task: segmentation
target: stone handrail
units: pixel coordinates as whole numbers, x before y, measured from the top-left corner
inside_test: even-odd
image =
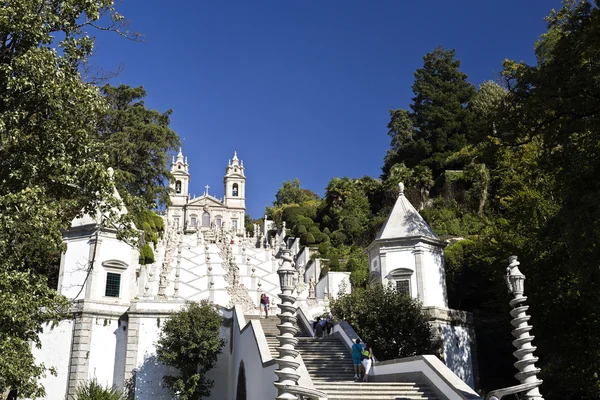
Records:
[[[316,389],[306,388],[307,387],[287,385],[285,387],[287,392],[294,394],[299,396],[299,400],[314,400],[327,399],[327,394],[323,392]]]

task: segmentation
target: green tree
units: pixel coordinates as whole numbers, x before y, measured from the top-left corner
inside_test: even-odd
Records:
[[[537,66],[506,60],[503,73],[509,91],[507,98],[511,106],[503,110],[505,118],[499,129],[500,137],[513,153],[520,153],[527,160],[528,166],[512,163],[501,171],[504,184],[500,188],[510,237],[505,239],[507,244],[518,247],[528,277],[533,324],[544,328],[536,334],[544,384],[553,399],[594,399],[600,395],[600,346],[600,305],[597,288],[600,283],[600,250],[597,245],[600,238],[600,230],[596,222],[600,217],[599,204],[600,186],[597,177],[600,172],[600,144],[598,137],[600,122],[600,66],[596,60],[600,57],[600,10],[594,1],[567,1],[560,10],[551,12],[548,18],[548,30],[536,44]],[[525,172],[520,176],[511,175],[518,168]]]
[[[214,381],[207,378],[207,372],[213,368],[225,342],[219,335],[223,319],[213,303],[207,300],[202,300],[198,302],[188,302],[182,310],[174,314],[162,324],[160,335],[157,344],[157,353],[158,359],[161,363],[176,368],[179,372],[179,376],[165,376],[163,380],[166,386],[173,395],[177,395],[182,400],[196,400],[209,396]]]
[[[383,170],[385,178],[395,163],[403,162],[410,168],[420,164],[431,169],[436,177],[446,168],[457,167],[446,162],[447,157],[460,149],[467,143],[470,120],[470,112],[467,106],[475,91],[473,86],[467,81],[467,75],[459,70],[460,61],[455,60],[455,50],[445,50],[439,47],[424,56],[424,65],[415,72],[415,81],[412,87],[415,97],[412,98],[411,111],[399,109],[390,111],[391,120],[388,126],[392,145],[386,156]]]
[[[143,87],[133,88],[122,84],[116,87],[107,84],[100,89],[110,108],[108,113],[101,121],[99,127],[100,140],[104,143],[104,151],[108,158],[108,164],[115,169],[117,188],[128,204],[129,208],[133,205],[127,194],[143,201],[140,208],[154,208],[159,204],[167,204],[169,200],[169,190],[165,183],[172,179],[168,165],[168,155],[180,145],[179,136],[169,128],[171,110],[162,113],[145,107],[144,100],[146,93]]]
[[[423,354],[437,354],[437,348],[432,338],[431,327],[428,321],[428,317],[422,310],[420,303],[407,296],[387,287],[376,286],[368,289],[354,288],[350,294],[344,294],[332,302],[331,309],[334,315],[350,323],[362,339],[372,345],[375,356],[381,361]]]
[[[318,199],[318,195],[308,190],[300,188],[300,182],[298,178],[296,178],[291,181],[284,181],[281,187],[275,195],[276,199],[273,204],[275,206],[281,206],[287,204],[298,204],[298,205],[310,200]]]
[[[19,397],[43,397],[44,389],[37,380],[49,371],[46,366],[36,364],[31,352],[31,344],[40,346],[39,335],[44,324],[58,321],[64,316],[68,305],[66,299],[49,286],[49,277],[56,277],[59,257],[64,250],[60,231],[68,228],[73,217],[79,212],[89,212],[98,208],[104,199],[104,211],[109,212],[115,204],[102,148],[96,139],[97,126],[108,109],[97,88],[83,82],[79,71],[93,52],[93,38],[86,31],[95,26],[129,35],[122,29],[122,17],[115,12],[112,1],[104,0],[91,2],[82,0],[44,1],[23,0],[7,2],[0,9],[0,319],[0,393],[10,390],[18,392]]]

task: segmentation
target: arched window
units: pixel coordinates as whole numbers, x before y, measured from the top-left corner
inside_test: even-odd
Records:
[[[232,187],[232,196],[237,197],[238,195],[238,184],[236,183],[234,183]]]
[[[204,212],[202,216],[202,227],[209,228],[210,226],[210,215],[208,212]]]
[[[175,190],[176,193],[179,194],[181,193],[181,189],[182,185],[180,180],[176,181]]]
[[[196,227],[197,225],[197,217],[196,215],[192,215],[190,218],[190,226],[192,227]]]

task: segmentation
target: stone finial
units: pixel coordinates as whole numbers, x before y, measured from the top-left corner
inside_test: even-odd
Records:
[[[398,185],[399,189],[399,195],[402,196],[404,195],[404,190],[405,188],[403,183],[401,181]]]

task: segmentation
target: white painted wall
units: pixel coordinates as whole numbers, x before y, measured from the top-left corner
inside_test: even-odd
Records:
[[[57,374],[56,378],[49,373],[39,381],[46,389],[46,400],[64,399],[66,393],[69,369],[69,362],[73,331],[73,324],[72,320],[63,320],[53,329],[48,325],[44,326],[40,338],[42,347],[39,349],[33,346],[32,353],[37,363],[44,363],[47,368],[53,367],[56,368]]]
[[[92,325],[91,342],[88,360],[89,360],[88,378],[93,380],[94,376],[100,384],[110,387],[118,383],[114,381],[115,360],[123,358],[123,354],[116,355],[117,351],[117,337],[119,334],[119,324],[118,320],[113,318],[112,320],[108,317],[99,317],[92,320]],[[118,363],[123,364],[123,360]]]
[[[156,358],[156,352],[155,343],[159,335],[160,329],[157,317],[148,317],[141,319],[140,323],[138,343],[135,394],[136,400],[171,400],[172,397],[162,383],[163,375],[174,374],[174,371],[159,363]],[[164,318],[160,318],[161,322],[164,322]]]
[[[417,274],[416,273],[415,257],[413,253],[413,247],[387,251],[386,256],[386,262],[381,271],[382,275],[383,285],[386,285],[390,282],[394,282],[391,278],[392,274],[399,269],[403,269],[412,271],[410,277],[411,297],[418,298]]]
[[[448,306],[447,302],[446,281],[442,251],[436,251],[430,248],[425,250],[423,256],[423,273],[424,297],[423,306],[433,306],[443,308],[447,308]]]
[[[329,271],[326,276],[317,283],[315,290],[316,299],[327,299],[331,297],[336,300],[339,296],[342,288],[345,287],[345,294],[351,293],[350,272],[335,272]]]
[[[474,387],[474,383],[471,348],[471,340],[468,329],[460,325],[453,326],[449,325],[441,326],[442,330],[442,337],[444,345],[443,350],[443,355],[445,362],[449,369],[453,371],[457,376],[472,388]]]
[[[228,399],[228,394],[232,385],[229,377],[230,371],[230,355],[229,351],[230,333],[230,328],[222,327],[221,326],[220,335],[226,342],[222,349],[222,353],[218,356],[217,362],[212,370],[208,372],[207,377],[213,380],[214,384],[209,399],[221,400],[222,399]]]
[[[59,279],[59,284],[58,291],[70,299],[83,299],[85,295],[85,289],[82,290],[82,286],[85,280],[87,274],[88,268],[90,250],[89,237],[81,237],[64,241],[67,243],[67,251],[62,256],[61,264],[62,266]]]

